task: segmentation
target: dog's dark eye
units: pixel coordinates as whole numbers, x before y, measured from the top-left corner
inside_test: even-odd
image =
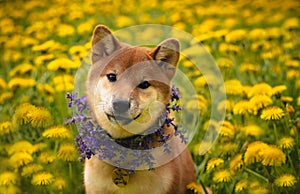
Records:
[[[143,81],[138,85],[138,88],[145,89],[146,89],[152,85],[147,81]]]
[[[117,75],[113,73],[108,74],[106,75],[108,80],[111,82],[115,82],[117,79]]]

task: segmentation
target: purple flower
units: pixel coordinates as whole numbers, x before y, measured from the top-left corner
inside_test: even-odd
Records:
[[[179,88],[178,88],[174,85],[172,85],[171,92],[171,98],[172,102],[174,100],[179,100],[180,98],[180,92]]]

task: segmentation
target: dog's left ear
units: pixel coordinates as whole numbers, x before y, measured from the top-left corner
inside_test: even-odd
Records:
[[[158,61],[158,64],[163,70],[166,74],[169,79],[173,79],[172,78],[175,74],[176,68],[180,55],[180,44],[178,40],[174,38],[169,38],[160,43],[159,45],[150,52],[150,56],[156,61]]]
[[[120,48],[120,44],[119,40],[115,37],[108,27],[107,27],[103,25],[99,25],[97,26],[96,26],[93,33],[92,42],[92,61],[93,65],[95,63],[102,58],[110,55],[115,51]]]

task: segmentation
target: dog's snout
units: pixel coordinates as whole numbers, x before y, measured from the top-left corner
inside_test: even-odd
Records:
[[[113,104],[113,109],[116,114],[122,114],[127,112],[130,108],[130,102],[127,100],[119,99],[117,99],[113,101],[112,106]]]

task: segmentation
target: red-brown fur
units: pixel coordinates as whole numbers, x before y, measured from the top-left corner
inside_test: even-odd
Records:
[[[111,96],[124,96],[129,95],[132,100],[132,109],[129,113],[134,116],[140,112],[149,102],[156,101],[160,102],[165,105],[168,103],[170,94],[170,86],[168,85],[175,73],[175,69],[179,58],[179,42],[175,39],[168,39],[153,49],[140,47],[133,47],[120,42],[114,37],[109,29],[102,25],[100,25],[95,28],[92,41],[92,66],[88,76],[87,85],[87,92],[88,100],[91,105],[92,113],[100,125],[114,138],[123,138],[132,136],[136,133],[126,131],[121,126],[113,124],[93,105],[99,101],[104,101],[109,104]],[[181,143],[179,137],[174,136],[174,129],[165,127],[165,132],[171,134],[171,138],[175,139],[171,145],[174,150],[184,150],[179,155],[169,162],[152,170],[138,170],[130,176],[129,184],[124,187],[117,187],[112,181],[111,176],[112,172],[115,167],[94,157],[90,160],[86,159],[84,176],[85,178],[85,187],[88,194],[100,194],[121,193],[136,194],[140,193],[159,194],[181,194],[185,193],[187,184],[195,181],[195,167],[191,155],[185,145]],[[140,75],[150,78],[155,75],[153,80],[149,80],[151,87],[146,90],[141,90],[133,87],[127,84],[138,84],[140,80]],[[117,90],[113,84],[107,81],[105,76],[111,72],[116,72],[120,78]],[[141,117],[138,121],[142,123],[147,121],[151,118],[150,113],[142,113]],[[161,69],[153,60],[166,62],[171,65]],[[130,68],[139,63],[143,63],[142,68]],[[108,105],[105,105],[103,112],[110,110]],[[159,113],[160,109],[156,108],[153,113]],[[155,80],[158,74],[161,81]],[[98,85],[101,89],[97,89]]]

